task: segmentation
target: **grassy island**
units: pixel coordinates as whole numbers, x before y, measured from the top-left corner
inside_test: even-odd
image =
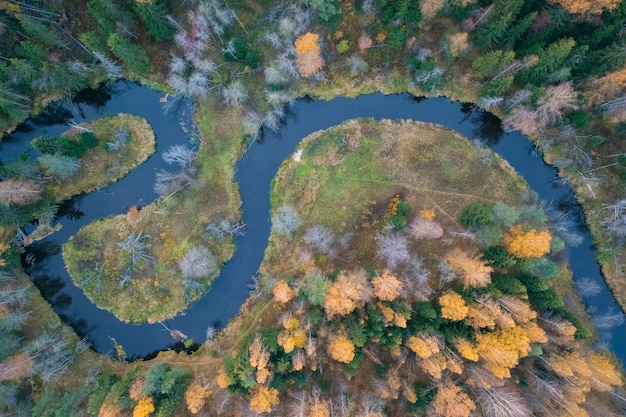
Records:
[[[87,123],[79,129],[73,129],[63,135],[65,139],[82,144],[87,149],[79,159],[77,168],[72,175],[57,177],[56,181],[48,183],[45,193],[59,201],[66,199],[74,195],[95,190],[118,180],[146,160],[149,156],[155,152],[156,145],[154,132],[146,120],[136,116],[124,114],[100,118]],[[52,167],[52,175],[57,174]]]

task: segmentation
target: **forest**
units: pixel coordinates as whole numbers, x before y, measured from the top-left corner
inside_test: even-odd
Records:
[[[623,312],[598,317],[579,298],[599,291],[596,283],[570,273],[565,247],[581,244],[567,212],[540,200],[507,164],[481,144],[429,123],[354,120],[302,139],[297,156],[285,161],[271,184],[271,234],[259,272],[249,284],[250,295],[233,320],[206,329],[206,340],[195,341],[169,328],[178,347],[149,358],[128,358],[123,346],[112,337],[108,356],[97,353],[51,307],[26,271],[28,246],[59,230],[58,213],[68,197],[100,188],[125,176],[153,155],[159,140],[146,120],[126,113],[82,123],[70,121],[64,134],[35,137],[31,152],[0,162],[0,416],[66,417],[71,416],[416,416],[620,416],[626,414],[623,365],[606,346],[605,331],[624,322]],[[622,311],[626,306],[626,146],[626,0],[261,0],[237,2],[222,0],[0,0],[0,131],[8,136],[24,121],[62,99],[71,104],[77,92],[122,79],[162,91],[164,107],[170,111],[186,99],[194,103],[193,141],[164,150],[162,159],[172,170],[155,172],[156,201],[86,225],[62,247],[64,263],[73,281],[94,304],[126,322],[165,322],[204,296],[236,248],[233,240],[245,234],[235,173],[235,161],[257,150],[266,132],[280,130],[295,100],[355,96],[377,91],[460,100],[498,116],[504,131],[519,131],[532,140],[535,153],[557,169],[561,181],[572,186],[584,212],[603,275]],[[29,234],[23,226],[37,225]]]

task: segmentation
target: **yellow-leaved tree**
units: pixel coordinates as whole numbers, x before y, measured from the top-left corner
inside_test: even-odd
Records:
[[[152,397],[144,397],[139,400],[133,411],[133,417],[146,417],[156,410],[155,409]]]
[[[449,383],[438,387],[437,393],[431,405],[438,416],[449,417],[469,417],[471,413],[476,407],[475,403],[470,398],[470,397],[457,386]]]
[[[522,225],[515,225],[510,228],[503,238],[503,242],[508,252],[517,257],[522,258],[537,258],[542,256],[550,251],[550,243],[551,237],[548,231],[544,231],[538,232],[534,229],[524,232]]]
[[[559,4],[570,13],[585,14],[599,14],[606,10],[614,10],[623,0],[551,0],[551,2]]]
[[[400,292],[403,288],[404,284],[397,278],[388,270],[385,270],[381,275],[376,277],[372,279],[372,283],[374,288],[374,295],[381,300],[386,301],[392,301],[400,295]]]
[[[453,291],[448,291],[439,297],[438,301],[441,306],[441,317],[443,318],[457,321],[462,320],[467,316],[468,312],[468,308],[463,299],[459,294]]]
[[[339,335],[333,338],[332,337],[329,347],[329,352],[332,358],[339,362],[346,363],[350,363],[354,359],[355,353],[355,347],[350,339],[343,335]]]
[[[284,351],[288,353],[292,352],[296,348],[304,348],[307,337],[305,330],[300,327],[300,321],[294,317],[288,317],[283,320],[283,329],[279,332],[277,340],[278,344],[283,347]]]
[[[471,255],[458,248],[456,248],[446,254],[445,259],[458,275],[460,280],[465,288],[472,287],[484,287],[491,283],[491,273],[493,270],[492,266],[487,265],[485,261]]]
[[[308,32],[295,39],[296,61],[298,71],[303,77],[307,77],[313,75],[322,68],[324,61],[320,53],[320,48],[318,43],[319,35],[311,32]]]
[[[520,326],[516,326],[497,330],[492,332],[476,334],[476,350],[479,357],[485,362],[485,368],[494,374],[497,378],[510,378],[510,370],[518,364],[520,358],[526,357],[530,351],[530,340],[524,328]]]
[[[263,385],[259,385],[257,389],[251,394],[249,406],[251,410],[259,414],[263,413],[267,413],[271,412],[273,406],[279,403],[278,395],[278,391],[273,388],[269,388]]]
[[[190,384],[185,393],[185,398],[188,410],[193,414],[197,413],[204,407],[207,397],[211,394],[211,390],[202,386],[201,384],[195,382]]]

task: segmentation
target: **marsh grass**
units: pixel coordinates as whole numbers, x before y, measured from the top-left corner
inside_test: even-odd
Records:
[[[120,179],[131,170],[139,165],[155,152],[156,146],[154,132],[146,120],[139,117],[126,114],[120,114],[115,116],[107,116],[87,123],[84,127],[93,130],[94,134],[98,139],[98,145],[88,150],[84,157],[80,161],[80,165],[75,175],[65,180],[50,182],[45,193],[60,202],[74,195],[95,190]],[[114,137],[121,130],[128,130],[130,134],[127,144],[117,151],[107,150],[107,143],[115,141]],[[62,135],[67,138],[77,140],[80,132],[75,128]]]
[[[199,246],[206,246],[220,265],[232,256],[234,248],[231,238],[216,240],[203,230],[208,223],[222,220],[233,221],[237,218],[240,203],[238,191],[233,181],[233,162],[239,153],[242,134],[238,124],[240,117],[238,110],[220,110],[209,105],[200,105],[197,121],[202,139],[196,162],[199,169],[198,177],[190,186],[140,209],[132,208],[125,214],[100,220],[84,227],[64,245],[63,252],[65,263],[73,279],[96,305],[112,312],[122,320],[133,322],[156,322],[169,318],[184,310],[207,291],[218,271],[198,280],[198,289],[185,296],[182,277],[178,262],[190,249]],[[129,254],[117,245],[133,234],[137,236],[141,231],[149,260],[139,260],[129,271],[130,261]],[[126,280],[121,277],[130,272],[132,279]],[[120,280],[128,282],[120,286]]]

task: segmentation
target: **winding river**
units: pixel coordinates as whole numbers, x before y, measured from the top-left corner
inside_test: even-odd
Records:
[[[315,131],[328,128],[350,119],[361,117],[380,119],[409,119],[438,124],[452,129],[469,138],[484,138],[490,147],[510,163],[543,200],[575,215],[578,231],[583,237],[582,245],[567,250],[575,279],[591,278],[601,286],[600,294],[585,297],[584,303],[598,315],[621,311],[604,282],[582,211],[570,187],[557,184],[557,169],[546,164],[534,151],[532,144],[518,132],[503,133],[497,118],[472,106],[439,98],[418,98],[408,95],[386,95],[375,93],[352,99],[341,97],[328,101],[299,100],[290,107],[289,116],[278,133],[266,132],[263,141],[255,144],[242,160],[237,163],[236,177],[242,197],[243,220],[247,225],[247,235],[236,239],[236,251],[206,295],[183,313],[166,322],[170,328],[177,329],[199,342],[204,340],[207,326],[223,326],[236,314],[248,295],[247,285],[261,263],[270,232],[270,183],[282,161],[293,153],[300,140]],[[34,255],[35,263],[27,269],[44,296],[65,322],[73,327],[80,336],[86,337],[96,351],[113,355],[112,337],[122,345],[130,357],[143,357],[172,346],[173,342],[168,332],[159,324],[134,325],[121,322],[110,313],[95,307],[73,283],[65,269],[61,254],[61,245],[82,226],[106,215],[124,213],[132,204],[145,205],[156,199],[152,189],[155,171],[164,167],[160,154],[173,144],[188,143],[193,109],[189,103],[182,102],[172,111],[165,113],[159,99],[163,94],[142,86],[118,82],[94,91],[79,94],[72,104],[64,103],[48,108],[43,116],[28,121],[0,144],[0,160],[7,161],[24,151],[33,137],[44,134],[58,134],[67,129],[67,120],[81,122],[108,114],[131,113],[147,119],[154,129],[157,140],[157,152],[143,164],[121,180],[93,193],[80,195],[62,204],[59,211],[59,220],[63,226],[60,231],[30,246],[27,254]],[[622,362],[626,364],[626,324],[622,323],[605,333],[605,341]]]

